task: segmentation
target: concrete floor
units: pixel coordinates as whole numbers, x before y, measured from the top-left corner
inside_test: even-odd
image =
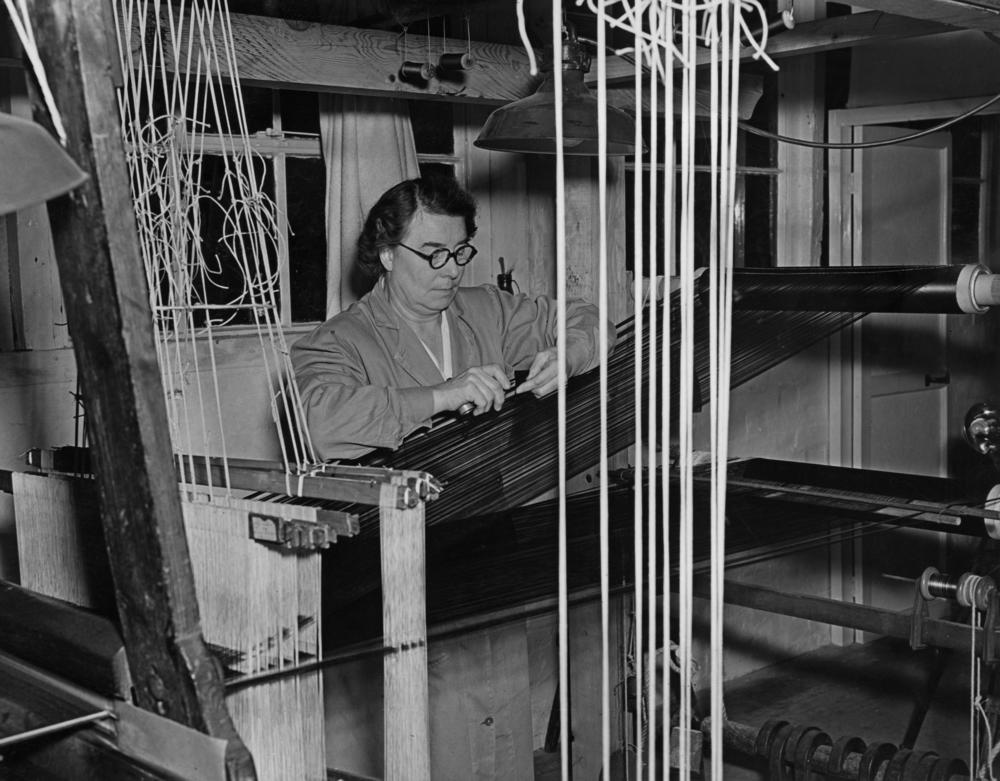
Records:
[[[843,647],[829,646],[746,676],[727,687],[725,701],[729,719],[758,728],[767,720],[778,718],[800,725],[819,727],[835,740],[843,736],[859,736],[868,744],[881,740],[899,745],[904,738],[917,696],[934,665],[933,651],[911,651],[905,642],[883,640]],[[946,657],[939,682],[913,748],[918,751],[936,751],[939,755],[969,760],[969,657],[956,652]],[[765,762],[727,756],[726,781],[755,781],[767,779]]]

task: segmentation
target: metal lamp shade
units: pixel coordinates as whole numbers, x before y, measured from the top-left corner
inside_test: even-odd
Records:
[[[44,128],[32,121],[0,112],[0,215],[10,213],[31,205],[41,203],[71,190],[86,180],[87,176]]]
[[[488,150],[541,154],[556,154],[554,75],[549,74],[533,95],[513,102],[494,111],[488,118],[474,145]],[[598,123],[598,102],[583,82],[584,72],[574,69],[568,69],[563,71],[563,151],[565,155],[594,156],[599,155]],[[634,119],[621,110],[608,106],[607,111],[607,128],[606,149],[608,155],[626,155],[634,153]]]

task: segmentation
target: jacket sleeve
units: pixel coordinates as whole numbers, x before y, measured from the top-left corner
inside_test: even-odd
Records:
[[[433,392],[423,387],[396,388],[373,384],[361,356],[363,351],[368,362],[388,360],[371,340],[341,338],[331,324],[326,324],[292,346],[291,358],[313,446],[322,459],[355,459],[375,448],[397,448],[406,436],[429,423],[433,413]]]
[[[558,305],[556,300],[543,296],[532,299],[523,293],[515,295],[489,287],[492,293],[497,296],[502,313],[505,359],[517,369],[526,369],[539,351],[556,345],[558,326]],[[600,315],[597,307],[578,299],[571,299],[566,302],[567,375],[573,376],[587,372],[598,365],[600,358]],[[615,324],[608,322],[607,350],[610,355],[616,341]]]

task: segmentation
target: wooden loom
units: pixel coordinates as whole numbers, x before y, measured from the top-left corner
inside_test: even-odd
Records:
[[[289,554],[284,542],[312,550],[352,531],[350,516],[230,498],[220,502],[211,489],[190,484],[179,491],[153,342],[133,212],[118,123],[103,3],[84,0],[33,4],[30,13],[58,103],[70,118],[67,149],[91,177],[72,197],[50,204],[54,244],[91,432],[90,453],[101,512],[99,532],[71,524],[74,515],[87,516],[75,498],[87,493],[91,481],[25,474],[10,475],[23,542],[20,551],[24,580],[39,589],[97,607],[108,593],[128,661],[127,684],[119,681],[101,713],[119,723],[95,738],[87,727],[57,772],[91,778],[117,756],[140,777],[326,778],[322,696],[318,671],[245,686],[225,698],[220,664],[247,677],[309,662],[320,656],[318,554]],[[385,664],[387,778],[429,778],[426,732],[426,657],[421,580],[424,501],[435,498],[438,488],[429,475],[348,467],[323,481],[323,497],[379,505],[384,538],[387,601],[384,619],[394,648]],[[222,748],[194,774],[177,741],[163,741],[163,756],[148,757],[149,741],[137,740],[132,699],[145,711],[206,733]],[[80,560],[81,549],[94,548],[95,537],[103,538],[111,579],[102,578],[101,554],[90,571]],[[5,768],[38,769],[46,764],[30,747],[5,757]],[[314,479],[303,475],[298,488]],[[35,675],[46,681],[52,670]],[[218,578],[220,561],[228,565]]]
[[[89,121],[71,140],[75,156],[86,161],[94,179],[79,201],[56,204],[53,218],[67,304],[88,401],[94,435],[95,466],[104,506],[104,529],[116,579],[115,588],[139,702],[228,739],[230,773],[241,773],[249,761],[232,730],[218,696],[205,649],[198,638],[193,579],[183,556],[183,532],[178,532],[182,510],[174,498],[173,459],[158,438],[163,422],[150,381],[152,377],[141,319],[126,292],[141,282],[130,268],[128,210],[115,157],[113,123],[93,111],[93,105],[108,107],[107,94],[100,94],[102,62],[91,46],[92,22],[101,18],[93,3],[69,2],[68,27],[61,26],[45,8],[37,12],[53,36],[48,46],[67,58],[61,65],[69,79],[59,96],[60,103]],[[136,615],[131,603],[136,593],[150,595],[149,600],[169,620],[166,639]],[[110,323],[100,322],[110,311],[87,312],[91,301],[112,301]],[[85,30],[78,63],[70,58],[77,42],[77,24]],[[79,246],[84,248],[87,263],[73,270]],[[504,502],[520,503],[513,492],[505,493]],[[121,441],[129,447],[116,450]],[[122,414],[127,425],[119,427]]]

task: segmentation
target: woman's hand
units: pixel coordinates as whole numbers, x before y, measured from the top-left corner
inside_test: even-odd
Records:
[[[433,387],[434,401],[434,413],[457,410],[466,403],[473,403],[475,415],[480,415],[492,409],[499,410],[503,405],[506,389],[510,388],[510,382],[501,366],[493,364],[470,368],[453,378]]]
[[[526,380],[517,386],[516,393],[532,392],[536,397],[544,396],[557,388],[558,382],[558,348],[552,347],[538,352],[532,361]]]

